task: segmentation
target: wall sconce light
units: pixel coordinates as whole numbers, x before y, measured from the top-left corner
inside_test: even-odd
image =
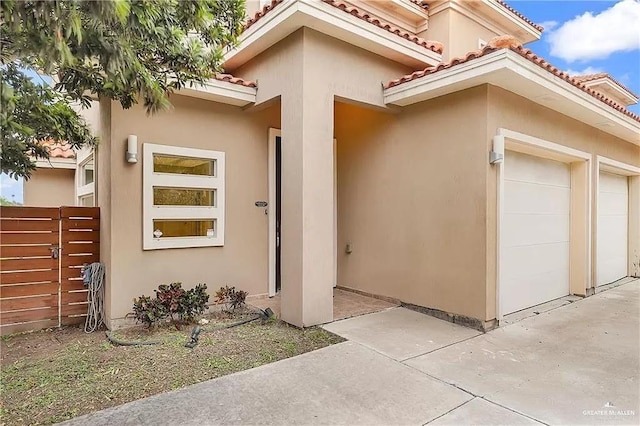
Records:
[[[127,146],[126,159],[128,163],[137,163],[138,159],[136,158],[138,157],[137,136],[135,135],[129,135],[127,139]]]

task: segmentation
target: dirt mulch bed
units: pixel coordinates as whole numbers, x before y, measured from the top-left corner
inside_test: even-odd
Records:
[[[319,328],[297,329],[277,320],[270,320],[264,323],[258,321],[228,329],[204,332],[200,335],[199,344],[193,349],[184,348],[191,332],[191,325],[178,330],[171,326],[164,326],[150,332],[140,327],[114,333],[116,338],[162,340],[161,344],[150,346],[115,346],[108,342],[103,331],[87,335],[80,327],[69,327],[3,337],[0,343],[1,355],[1,383],[0,422],[7,425],[22,424],[50,424],[131,401],[269,363],[341,342],[343,339]],[[212,329],[232,319],[214,318],[205,328]]]

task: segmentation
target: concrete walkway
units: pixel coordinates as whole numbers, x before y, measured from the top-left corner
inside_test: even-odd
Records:
[[[401,308],[344,320],[327,325],[326,329],[347,337],[350,341],[292,358],[78,418],[67,423],[75,425],[292,424],[426,424],[441,425],[482,424],[639,424],[640,328],[640,281],[635,281],[484,334]]]

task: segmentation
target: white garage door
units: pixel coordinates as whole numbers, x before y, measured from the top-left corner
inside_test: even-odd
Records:
[[[596,285],[602,285],[607,284],[627,276],[628,228],[628,180],[626,176],[620,176],[604,172],[600,172],[598,203],[597,248],[597,274]]]
[[[502,271],[500,289],[501,313],[507,314],[558,298],[569,294],[569,241],[570,219],[570,169],[567,164],[555,161],[508,151],[505,158],[504,168],[504,212],[502,228]]]

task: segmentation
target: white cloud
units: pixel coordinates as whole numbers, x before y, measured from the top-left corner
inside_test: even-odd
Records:
[[[544,31],[548,32],[552,31],[556,26],[557,28],[558,22],[556,21],[551,20],[549,21],[545,21],[538,24],[544,28]]]
[[[587,12],[582,15],[563,23],[559,28],[549,33],[547,39],[551,46],[550,55],[561,58],[568,62],[585,61],[596,59],[604,59],[614,52],[627,51],[632,51],[640,48],[640,0],[622,0],[603,12],[595,15],[591,12]]]
[[[596,74],[600,73],[605,72],[603,69],[595,67],[589,66],[581,70],[569,69],[564,71],[566,72],[566,73],[572,76],[579,75],[585,75]]]

